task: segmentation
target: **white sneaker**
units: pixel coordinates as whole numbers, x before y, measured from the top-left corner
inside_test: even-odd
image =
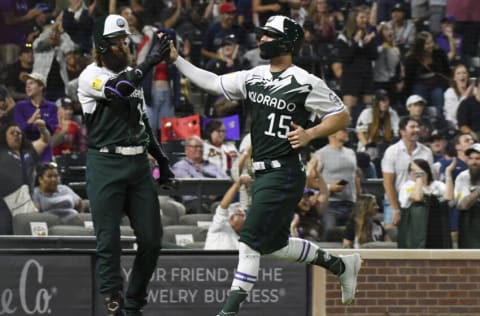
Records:
[[[341,255],[339,256],[342,260],[345,266],[345,271],[339,277],[342,293],[342,304],[348,305],[351,304],[355,297],[356,291],[357,281],[357,277],[362,264],[362,260],[358,252],[350,255]]]

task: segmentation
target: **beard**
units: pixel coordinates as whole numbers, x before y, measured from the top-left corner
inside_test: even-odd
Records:
[[[471,166],[470,168],[469,166],[469,171],[471,179],[471,181],[470,179],[471,185],[475,185],[480,184],[480,169],[479,167]]]
[[[102,59],[105,67],[111,70],[116,73],[123,71],[126,67],[130,65],[131,57],[130,51],[126,48],[122,48],[122,50],[115,52],[113,52],[110,46],[104,54]]]

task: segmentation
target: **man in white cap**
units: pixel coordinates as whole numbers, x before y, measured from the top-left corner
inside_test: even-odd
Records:
[[[34,141],[40,138],[43,132],[39,130],[37,122],[38,120],[42,120],[45,124],[39,125],[47,128],[52,136],[58,125],[57,108],[55,103],[46,99],[44,97],[47,86],[47,79],[42,74],[33,72],[27,75],[25,89],[27,97],[26,99],[18,101],[14,109],[14,114],[15,122],[18,124],[29,140]],[[49,145],[40,158],[42,162],[48,162],[52,161],[52,147]]]
[[[419,141],[423,143],[428,141],[432,133],[435,128],[433,120],[436,118],[426,116],[425,110],[425,106],[427,106],[425,99],[419,95],[414,94],[408,97],[406,102],[406,106],[409,116],[414,118],[418,120],[419,126]]]
[[[95,51],[94,56],[95,62],[89,65],[80,75],[78,94],[84,114],[88,140],[87,165],[87,192],[91,207],[97,243],[97,279],[100,292],[105,297],[105,305],[108,315],[117,316],[141,316],[143,307],[147,302],[147,287],[158,258],[161,242],[162,230],[157,192],[153,182],[147,153],[153,156],[159,165],[161,184],[169,184],[174,176],[169,167],[168,160],[162,149],[153,136],[145,111],[144,95],[140,85],[144,77],[154,66],[162,61],[169,50],[169,41],[156,35],[146,60],[135,68],[129,67],[131,56],[125,38],[130,34],[127,21],[119,15],[110,15],[105,19],[99,18],[94,26]],[[137,240],[138,248],[124,301],[123,294],[123,282],[120,263],[121,249],[119,224],[125,211],[129,219]]]

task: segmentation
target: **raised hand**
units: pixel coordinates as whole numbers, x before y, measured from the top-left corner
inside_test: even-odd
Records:
[[[454,157],[449,165],[446,167],[445,172],[446,175],[451,176],[451,175],[453,171],[456,167],[457,163],[457,158]]]
[[[165,60],[166,57],[170,55],[170,41],[168,35],[160,32],[155,34],[153,39],[153,43],[149,53],[147,57],[150,61],[156,64],[161,62],[161,61]]]

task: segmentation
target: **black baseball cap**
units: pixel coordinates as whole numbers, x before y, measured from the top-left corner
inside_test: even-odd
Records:
[[[480,153],[480,143],[476,143],[474,144],[470,147],[470,148],[465,151],[466,156],[467,155],[469,155],[473,152],[475,152]]]
[[[433,130],[429,138],[430,140],[431,141],[443,139],[446,139],[446,137],[444,133],[444,131],[440,130]]]
[[[374,96],[376,101],[388,99],[389,97],[388,92],[386,90],[382,89],[379,89],[375,91],[375,96]]]
[[[56,103],[57,107],[69,107],[73,108],[74,104],[74,102],[68,97],[62,97],[64,98],[59,98]]]
[[[447,15],[443,17],[440,22],[443,23],[455,23],[456,20],[454,16],[451,15]]]
[[[392,12],[397,11],[406,12],[406,10],[403,4],[402,3],[398,3],[396,4],[392,7],[391,13]]]
[[[222,46],[227,45],[233,45],[238,43],[238,41],[235,35],[236,34],[228,34],[222,38]]]

